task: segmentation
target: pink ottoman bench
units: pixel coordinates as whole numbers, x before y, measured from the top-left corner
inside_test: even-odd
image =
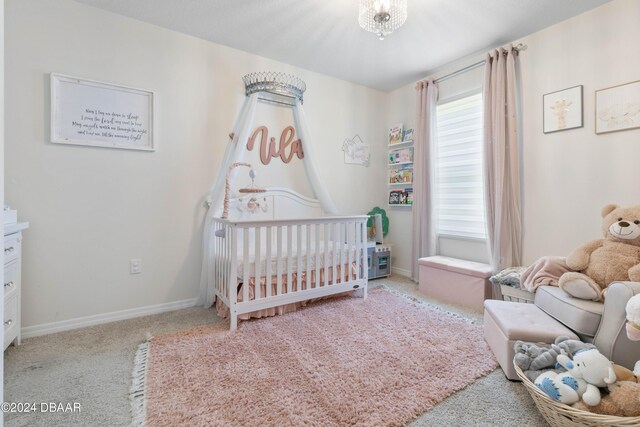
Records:
[[[507,378],[511,380],[518,380],[513,363],[514,353],[514,345],[517,340],[546,343],[553,343],[558,336],[566,336],[572,339],[579,339],[575,333],[545,313],[534,304],[509,302],[496,300],[486,300],[484,304],[484,337],[495,355]]]
[[[419,259],[419,289],[421,293],[437,299],[465,306],[482,313],[484,299],[491,298],[492,287],[488,279],[492,273],[491,267],[486,264],[440,256],[433,256]]]

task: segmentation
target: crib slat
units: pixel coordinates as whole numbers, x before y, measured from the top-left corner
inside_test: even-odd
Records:
[[[315,224],[315,280],[314,287],[320,287],[320,224]]]
[[[226,296],[224,291],[227,287],[227,285],[230,280],[230,266],[232,242],[232,235],[231,237],[232,229],[227,223],[225,226],[225,236],[226,246],[225,244],[226,251],[224,273],[223,272],[224,278],[221,288],[221,294]]]
[[[235,307],[237,299],[237,292],[232,292],[233,288],[237,289],[237,255],[238,251],[237,246],[237,231],[236,227],[229,227],[231,239],[231,260],[229,264],[229,268],[228,279],[225,285],[226,287],[222,290],[222,294],[227,297],[231,306],[230,309],[235,310]]]
[[[221,288],[225,279],[226,257],[226,252],[228,239],[226,233],[224,238],[219,238],[221,247],[221,253],[220,270],[219,277],[220,275],[219,287]],[[226,225],[222,223],[220,229],[226,231]]]
[[[345,260],[345,256],[346,228],[346,223],[340,223],[339,226],[340,233],[339,234],[339,245],[340,249],[339,254],[340,276],[340,283],[344,282],[345,272],[345,266],[344,268]]]
[[[215,238],[214,243],[214,270],[213,279],[216,286],[218,286],[219,282],[219,255],[220,257],[219,250],[220,238]],[[220,228],[220,224],[216,222],[214,229],[215,233]]]
[[[265,260],[266,270],[265,278],[266,286],[266,297],[272,297],[272,235],[272,227],[267,225],[266,232],[266,256]]]
[[[255,243],[255,258],[254,266],[255,264],[254,285],[254,299],[261,299],[261,248],[260,244],[261,232],[261,227],[254,227]]]
[[[335,223],[333,226],[333,241],[332,262],[333,270],[332,279],[332,283],[335,284],[338,282],[337,277],[337,266],[338,244],[338,237],[339,223]]]
[[[219,241],[218,243],[219,238],[214,238],[213,243],[213,251],[211,255],[213,260],[213,269],[211,278],[214,282],[214,284],[217,288],[218,282],[218,247]],[[219,229],[219,223],[215,223],[213,227],[214,234]]]
[[[311,289],[311,256],[312,258],[311,251],[311,224],[307,224],[306,227],[306,273],[305,277],[306,285],[306,289]]]
[[[217,247],[216,251],[217,259],[217,271],[216,278],[218,285],[222,282],[223,278],[222,274],[223,258],[223,252],[224,238],[217,238]],[[224,229],[224,224],[219,224],[219,229]]]
[[[356,272],[356,280],[360,279],[360,271],[362,258],[361,245],[361,224],[357,222],[355,224],[355,258],[356,266],[355,264]]]
[[[276,255],[277,259],[276,263],[277,267],[277,283],[276,294],[281,296],[282,292],[282,273],[283,275],[282,268],[282,227],[277,225],[277,240]]]
[[[323,264],[324,278],[324,286],[328,286],[329,267],[329,240],[330,224],[324,224],[324,260]]]
[[[223,227],[224,230],[223,257],[222,280],[220,288],[221,295],[223,290],[228,279],[229,256],[230,250],[229,252],[231,240],[230,232],[228,224],[224,224]]]
[[[292,291],[292,268],[293,264],[292,255],[292,236],[293,226],[289,225],[287,227],[287,262],[286,266],[287,270],[287,279],[286,283],[287,287],[287,293]]]
[[[363,271],[362,278],[368,278],[368,264],[366,264],[366,260],[368,255],[367,238],[367,232],[366,221],[361,223],[362,240],[363,242],[362,252],[363,266]],[[365,299],[367,291],[365,287],[364,294]]]
[[[302,230],[302,225],[298,225],[296,233],[297,237],[296,256],[296,282],[297,284],[296,291],[302,290]]]
[[[346,224],[347,232],[346,240],[347,244],[347,256],[348,260],[347,269],[348,278],[347,280],[351,281],[351,268],[353,261],[353,250],[354,242],[352,238],[353,235],[352,232],[355,227],[355,223],[349,222]]]
[[[249,301],[250,274],[249,269],[249,232],[249,228],[244,228],[243,231],[243,280],[243,301],[245,302]]]

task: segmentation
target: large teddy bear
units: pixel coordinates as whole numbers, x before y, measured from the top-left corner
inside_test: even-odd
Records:
[[[568,294],[577,298],[598,301],[603,300],[605,290],[614,281],[640,281],[640,205],[625,207],[619,207],[615,205],[606,205],[602,211],[602,230],[605,238],[592,241],[578,248],[567,257],[566,264],[574,271],[563,274],[560,278],[558,285]]]

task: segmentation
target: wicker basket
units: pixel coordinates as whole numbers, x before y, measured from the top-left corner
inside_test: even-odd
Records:
[[[596,414],[579,410],[558,402],[551,399],[529,380],[518,366],[514,366],[518,376],[527,389],[539,411],[545,419],[551,426],[556,427],[591,426],[640,426],[640,417],[621,417]]]
[[[533,293],[506,285],[500,285],[501,293],[504,301],[526,303],[534,303],[534,295]]]

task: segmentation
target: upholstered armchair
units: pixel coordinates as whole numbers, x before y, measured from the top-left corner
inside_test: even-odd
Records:
[[[596,345],[600,352],[615,363],[633,369],[635,364],[640,358],[640,341],[632,341],[628,339],[625,328],[626,320],[626,313],[625,308],[628,300],[633,296],[640,293],[640,282],[615,282],[609,286],[604,303],[578,299],[571,297],[557,287],[549,286],[542,286],[537,289],[534,303],[543,311],[575,332],[583,341],[592,342]]]

